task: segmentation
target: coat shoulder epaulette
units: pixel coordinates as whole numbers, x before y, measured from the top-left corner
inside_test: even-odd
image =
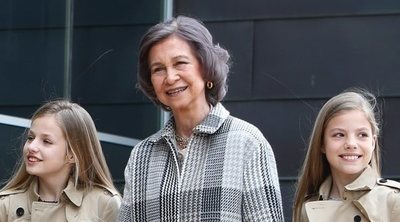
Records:
[[[118,192],[107,187],[102,185],[98,185],[99,188],[103,190],[103,193],[109,196],[115,196],[119,194]]]
[[[117,192],[112,190],[108,188],[103,188],[105,194],[109,195],[110,196],[115,196],[119,194]]]
[[[0,197],[7,196],[11,195],[25,192],[27,190],[5,190],[0,192]]]
[[[377,178],[377,184],[380,185],[389,187],[394,188],[400,190],[400,182],[398,182],[396,181],[383,178],[379,178],[378,180]]]

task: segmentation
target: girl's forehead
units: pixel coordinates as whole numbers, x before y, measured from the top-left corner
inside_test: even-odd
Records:
[[[36,133],[46,134],[50,135],[54,135],[63,134],[62,130],[58,121],[58,120],[54,114],[50,114],[48,115],[43,115],[36,118],[32,120],[31,125],[29,131]]]

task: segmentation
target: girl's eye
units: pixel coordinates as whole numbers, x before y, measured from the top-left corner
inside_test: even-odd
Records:
[[[336,133],[332,136],[335,137],[340,137],[338,138],[343,137],[344,137],[344,134],[342,133]]]
[[[30,135],[27,136],[27,141],[33,141],[34,139],[34,137]]]
[[[50,140],[46,139],[42,141],[47,144],[52,144],[52,142]]]
[[[368,133],[360,133],[359,136],[362,137],[369,137]]]

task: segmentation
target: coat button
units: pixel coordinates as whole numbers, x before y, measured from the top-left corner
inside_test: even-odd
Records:
[[[24,209],[22,207],[19,207],[18,209],[17,207],[16,214],[19,218],[20,217],[24,215]]]
[[[361,217],[358,215],[357,214],[354,218],[354,222],[361,222]]]
[[[384,183],[388,182],[387,181],[387,179],[383,178],[379,180],[379,182]]]

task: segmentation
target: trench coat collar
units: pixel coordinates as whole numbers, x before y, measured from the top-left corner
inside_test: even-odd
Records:
[[[82,205],[81,204],[83,199],[84,192],[77,190],[72,179],[69,179],[68,183],[66,187],[63,191],[63,193],[67,199],[69,199],[74,205],[78,207]],[[31,184],[28,189],[28,199],[29,203],[36,201],[38,201],[40,196],[39,195],[37,191],[38,189],[38,179],[36,178]]]
[[[376,184],[376,180],[378,176],[377,172],[376,172],[368,165],[367,167],[359,177],[353,182],[345,186],[346,190],[353,191],[367,191],[372,190],[372,189]]]
[[[32,202],[37,201],[39,200],[38,187],[38,180],[39,179],[35,178],[30,185],[28,189],[28,203],[32,203]],[[30,211],[31,206],[30,204],[28,206]]]
[[[69,179],[67,186],[63,191],[63,192],[68,199],[76,206],[79,207],[81,206],[84,194],[84,192],[82,191],[80,191],[76,188],[74,183],[72,179]]]
[[[204,120],[192,130],[195,133],[199,133],[212,134],[216,132],[222,125],[231,113],[220,103],[217,103],[211,110]],[[175,122],[173,116],[172,116],[165,125],[166,126],[157,133],[150,137],[150,142],[156,142],[163,138],[174,138],[175,130]]]
[[[376,172],[368,165],[361,174],[358,178],[351,183],[345,186],[345,190],[350,191],[370,191],[376,184],[376,179],[378,176],[377,172]],[[319,200],[328,200],[332,184],[332,177],[330,176],[329,175],[321,185],[319,191]]]

